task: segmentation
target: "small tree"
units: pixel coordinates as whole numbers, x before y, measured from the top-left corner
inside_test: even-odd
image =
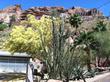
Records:
[[[50,45],[52,36],[51,29],[51,19],[48,17],[43,16],[40,20],[35,19],[35,17],[31,15],[28,15],[28,20],[26,21],[22,21],[20,25],[18,26],[14,26],[11,33],[10,32],[10,36],[8,40],[4,43],[3,48],[12,52],[26,52],[32,55],[37,55],[35,54],[42,51],[41,45],[42,46],[41,38],[43,40],[45,40],[45,43],[43,44],[45,47]]]
[[[99,63],[100,62],[100,57],[104,57],[104,56],[107,56],[107,59],[108,59],[108,56],[107,56],[108,52],[110,51],[108,50],[110,48],[104,47],[105,46],[109,45],[108,43],[109,43],[109,38],[106,37],[109,35],[109,33],[107,29],[107,24],[104,23],[104,21],[101,20],[101,21],[98,21],[95,28],[93,29],[94,31],[93,35],[95,39],[97,40],[97,49],[94,50],[96,51],[96,54],[98,54],[96,55],[96,59],[98,59],[98,62],[97,62],[98,66],[100,66]],[[108,52],[106,50],[108,50]],[[106,44],[108,44],[106,45]],[[104,43],[105,42],[105,43]],[[103,46],[102,45],[103,45]],[[102,47],[103,47],[103,48]],[[107,49],[106,48],[107,48]]]
[[[109,55],[110,54],[110,38],[108,37],[110,35],[110,32],[109,31],[104,31],[104,32],[96,32],[96,33],[94,33],[94,37],[98,42],[99,43],[99,46],[97,50],[95,50],[96,52],[98,54],[96,55],[98,57],[98,66],[101,66],[99,64],[100,63],[100,57],[102,57],[102,58],[106,58],[106,61],[105,62],[108,62],[109,61],[109,57],[110,55]],[[103,64],[103,66],[109,66],[109,63],[105,63],[108,64],[108,65],[105,65]],[[104,63],[104,62],[103,63]]]

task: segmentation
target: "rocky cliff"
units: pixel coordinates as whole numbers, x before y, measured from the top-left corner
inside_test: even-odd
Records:
[[[14,16],[16,21],[20,20],[20,16],[22,12],[21,7],[20,5],[13,5],[15,6],[10,6],[2,10],[0,10],[0,21],[2,21],[6,23],[9,23],[12,17],[13,16]]]
[[[27,15],[30,14],[37,16],[35,17],[39,19],[42,15],[50,15],[52,10],[56,10],[59,14],[59,15],[64,14],[67,16],[73,14],[78,14],[82,16],[102,16],[103,15],[102,12],[101,12],[95,8],[91,9],[87,9],[79,7],[74,7],[67,9],[62,8],[64,7],[32,7],[26,10],[22,10],[21,6],[19,5],[13,5],[15,6],[11,6],[6,8],[2,10],[0,10],[0,21],[2,21],[6,23],[9,23],[13,15],[14,17],[15,15],[15,20],[17,21],[21,20],[25,20]]]

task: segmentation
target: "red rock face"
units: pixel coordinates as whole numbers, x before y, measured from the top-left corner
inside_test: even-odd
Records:
[[[0,14],[6,13],[11,14],[9,13],[15,14],[19,14],[16,12],[20,12],[21,14],[22,9],[21,11],[21,6],[19,5],[14,5],[16,6],[11,6],[6,8],[2,10],[0,10]]]
[[[95,8],[91,9],[88,9],[77,7],[73,9],[68,9],[67,13],[68,11],[68,14],[78,14],[82,16],[102,16],[103,15],[100,11]]]
[[[59,14],[64,13],[68,15],[74,14],[78,14],[82,16],[95,16],[93,15],[98,16],[102,16],[103,14],[95,8],[93,9],[87,9],[78,7],[74,8],[76,7],[68,9],[64,9],[63,7],[32,7],[28,9],[23,11],[24,10],[22,10],[20,5],[14,5],[16,6],[11,6],[6,8],[2,10],[0,10],[0,20],[3,19],[5,19],[7,21],[8,20],[9,21],[10,20],[9,17],[6,16],[10,16],[15,15],[16,16],[16,20],[25,20],[27,16],[27,14],[31,14],[36,16],[36,18],[39,18],[43,15],[50,15],[51,14],[51,10],[53,10],[53,9],[57,11],[58,11]]]
[[[61,13],[62,11],[63,13],[64,9],[63,7],[34,7],[30,8],[24,11],[21,15],[21,20],[22,20],[26,19],[26,15],[29,14],[35,15],[37,17],[41,17],[43,15],[50,15],[51,13],[50,14],[51,10],[53,10],[54,9]]]
[[[61,13],[59,14],[64,13],[69,15],[70,13],[70,15],[74,14],[78,14],[82,16],[102,16],[103,14],[95,8],[93,9],[87,9],[78,7],[69,9],[65,9],[62,7],[31,7],[33,8],[28,8],[30,9],[23,11],[25,12],[21,14],[21,18],[24,19],[25,19],[27,14],[32,14],[36,16],[37,17],[41,17],[43,15],[50,15],[51,13],[49,12],[52,12],[50,11],[54,9],[58,11],[58,13]]]
[[[16,21],[19,20],[20,16],[22,12],[21,7],[20,5],[14,5],[16,6],[11,6],[6,8],[2,10],[0,10],[0,20],[2,20],[7,23],[11,22],[10,21],[10,17],[12,16],[15,16],[16,17]]]

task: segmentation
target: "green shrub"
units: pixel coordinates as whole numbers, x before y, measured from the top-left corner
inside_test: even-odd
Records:
[[[1,23],[0,26],[0,31],[2,31],[9,26],[6,25],[8,24]]]

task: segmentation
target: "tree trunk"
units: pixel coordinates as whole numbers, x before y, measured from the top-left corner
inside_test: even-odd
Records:
[[[63,82],[69,82],[69,77],[66,77],[65,81]]]
[[[100,67],[100,57],[98,57],[98,67]]]
[[[91,59],[87,59],[87,64],[88,72],[90,72],[91,71],[90,60]]]
[[[81,73],[81,77],[84,82],[86,82],[86,81],[83,75]]]
[[[87,63],[86,61],[87,64],[88,72],[92,71],[91,70],[91,64],[90,66],[91,62],[90,51],[89,47],[88,49],[87,47],[85,50],[87,54]]]
[[[109,57],[106,57],[105,61],[104,61],[102,66],[104,67],[108,67],[109,65]]]

